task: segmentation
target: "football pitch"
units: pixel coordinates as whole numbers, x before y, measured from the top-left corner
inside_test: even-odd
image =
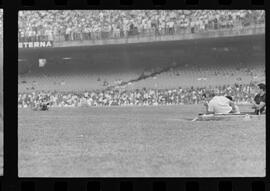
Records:
[[[266,151],[265,116],[255,117],[250,120],[243,120],[240,116],[238,120],[214,121],[190,121],[202,110],[201,105],[179,105],[175,106],[94,107],[68,108],[52,108],[48,111],[33,111],[29,109],[18,109],[18,133],[19,159],[18,164],[20,177],[130,177],[244,177],[260,177],[265,176]],[[247,111],[246,107],[240,108]]]

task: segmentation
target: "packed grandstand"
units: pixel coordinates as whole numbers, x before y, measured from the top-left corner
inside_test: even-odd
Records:
[[[131,106],[193,104],[201,103],[203,92],[212,91],[217,94],[233,96],[234,100],[237,104],[250,104],[256,92],[256,79],[265,76],[264,59],[264,51],[261,37],[254,39],[247,37],[245,39],[216,41],[212,41],[206,44],[195,42],[188,42],[178,45],[163,45],[147,47],[142,45],[134,49],[130,48],[124,50],[122,46],[105,50],[104,46],[99,49],[94,48],[90,50],[82,49],[71,52],[68,58],[60,61],[53,60],[64,56],[63,51],[59,51],[62,55],[50,51],[48,65],[38,65],[38,61],[25,61],[27,70],[20,70],[19,64],[19,79],[18,108],[24,108],[31,107],[47,100],[52,107],[108,106]],[[210,30],[235,29],[264,24],[265,20],[264,10],[211,10],[201,11],[177,10],[173,11],[159,10],[134,10],[130,11],[106,10],[81,11],[52,10],[48,11],[19,11],[19,42],[48,40],[57,41],[92,40],[114,38],[119,38],[142,35],[181,35],[181,33],[189,33],[206,32]],[[148,75],[149,79],[155,79],[158,86],[146,78],[142,66],[148,64],[151,70],[160,67],[162,62],[164,72],[153,72]],[[122,77],[125,85],[110,87],[114,80]],[[130,85],[127,80],[135,76],[137,80],[133,80],[132,84],[142,85],[134,88],[125,88]],[[101,80],[98,76],[97,67],[106,70]],[[177,64],[168,67],[168,60],[176,60]],[[110,76],[105,73],[109,71],[113,79],[102,81]],[[118,74],[113,74],[112,69],[119,69]],[[92,84],[99,84],[98,88],[91,87]],[[140,70],[141,74],[136,73],[134,68]],[[125,67],[129,70],[122,72]],[[23,62],[19,63],[23,69]],[[126,74],[126,80],[122,74]],[[210,84],[216,81],[218,84]],[[180,82],[186,86],[179,85]],[[58,55],[53,57],[53,53]]]
[[[92,106],[130,106],[165,105],[188,104],[197,104],[202,102],[202,94],[208,91],[213,91],[217,95],[235,95],[233,98],[237,104],[247,104],[251,102],[255,95],[256,91],[256,85],[251,83],[247,85],[238,84],[232,85],[226,85],[215,87],[180,88],[171,89],[145,89],[147,88],[133,90],[117,89],[98,90],[81,92],[45,92],[19,93],[18,98],[18,108],[24,108],[31,107],[45,101],[49,102],[52,107],[69,107]]]
[[[264,24],[265,18],[265,12],[262,10],[207,10],[203,11],[199,10],[93,10],[89,11],[85,10],[48,10],[44,11],[19,11],[19,24],[18,37],[20,42],[49,40],[56,41],[90,40],[123,38],[135,36],[170,35],[186,33],[193,33],[227,28],[232,29]]]
[[[0,110],[1,116],[2,118],[3,106],[3,9],[0,9]]]
[[[3,35],[3,9],[0,9],[0,39],[1,45],[2,47]]]

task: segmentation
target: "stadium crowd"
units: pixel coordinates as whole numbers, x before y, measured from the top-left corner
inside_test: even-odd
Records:
[[[169,35],[185,33],[194,33],[199,31],[212,30],[226,28],[235,28],[264,23],[265,19],[265,14],[263,10],[93,10],[89,11],[85,10],[50,10],[46,11],[19,11],[19,25],[18,36],[20,42],[28,41],[57,40],[69,41],[76,40],[92,40],[114,38],[122,38],[137,35]]]
[[[208,91],[213,91],[217,95],[228,95],[232,96],[237,104],[246,104],[251,103],[252,97],[253,99],[255,95],[254,88],[257,86],[254,84],[247,84],[245,85],[239,84],[232,85],[234,86],[228,85],[220,86],[218,87],[182,88],[158,90],[159,89],[145,89],[147,88],[132,90],[120,89],[116,88],[112,89],[91,91],[79,92],[41,92],[23,93],[19,93],[18,98],[18,108],[24,108],[31,107],[45,101],[50,103],[52,107],[69,107],[92,106],[123,106],[136,105],[140,106],[155,105],[162,105],[185,104],[197,104],[201,103],[202,99],[202,94]]]
[[[3,9],[0,9],[0,41],[2,45],[3,39]]]

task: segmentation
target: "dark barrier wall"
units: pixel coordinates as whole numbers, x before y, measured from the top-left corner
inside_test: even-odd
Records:
[[[0,117],[1,115],[0,120],[1,122],[0,123],[2,123],[3,111],[3,46],[1,43],[0,48]],[[2,128],[2,124],[0,124],[0,131]]]
[[[254,66],[254,63],[259,63],[264,65],[265,61],[265,39],[264,35],[254,35],[250,36],[226,37],[209,39],[187,40],[163,42],[140,43],[132,44],[93,46],[50,48],[19,49],[19,74],[39,75],[40,73],[63,74],[68,73],[79,74],[82,72],[106,72],[110,73],[117,72],[130,72],[138,70],[147,69],[154,67],[162,67],[173,63],[174,61],[180,68],[188,65],[191,69],[208,67],[222,68],[233,67],[237,64],[250,65]],[[45,66],[40,69],[38,62],[38,58],[44,58],[48,61]]]

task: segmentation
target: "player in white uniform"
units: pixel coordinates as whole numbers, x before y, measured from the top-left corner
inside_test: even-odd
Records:
[[[205,100],[204,105],[206,108],[206,114],[228,114],[232,113],[236,114],[240,114],[240,112],[239,108],[233,101],[232,97],[230,96],[216,96],[215,94],[211,93],[207,94],[204,94],[203,97]]]

